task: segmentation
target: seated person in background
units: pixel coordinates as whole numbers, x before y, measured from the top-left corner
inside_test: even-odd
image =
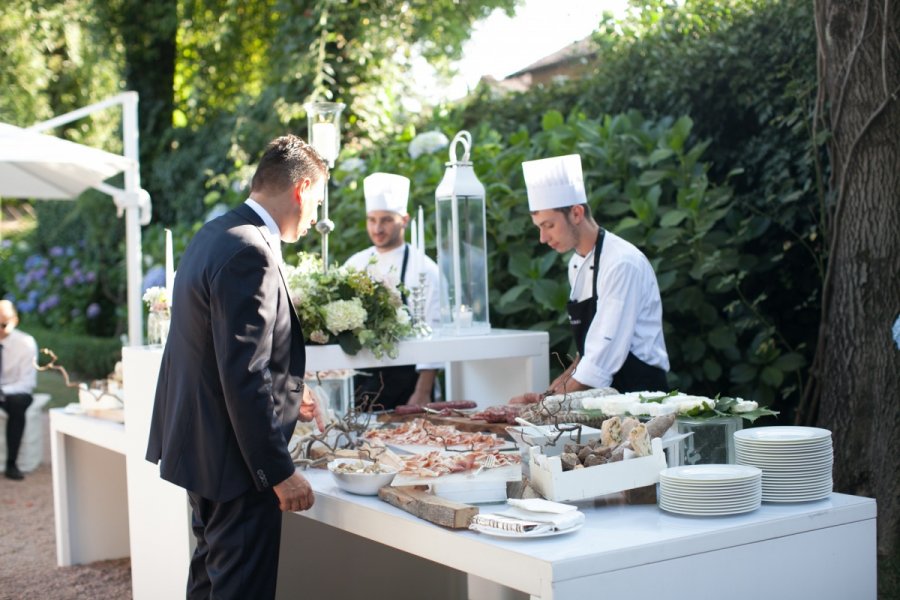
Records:
[[[409,221],[407,209],[410,180],[406,177],[385,173],[374,173],[364,179],[367,233],[374,246],[355,254],[346,261],[345,265],[361,271],[366,270],[375,278],[389,285],[396,285],[401,282],[409,289],[419,284],[419,272],[415,272],[413,250],[404,241],[406,227]],[[376,403],[388,410],[403,404],[425,404],[433,401],[437,365],[420,365],[399,366],[365,370],[355,381],[358,407],[366,397],[370,402],[378,395]],[[426,286],[425,314],[429,324],[434,327],[440,320],[440,307],[438,297],[438,266],[426,255],[418,269],[425,274]],[[411,299],[404,295],[403,302],[411,307]]]
[[[33,401],[32,392],[36,385],[36,363],[38,355],[37,345],[33,337],[16,329],[19,322],[17,311],[13,303],[7,300],[0,300],[0,406],[8,415],[6,430],[7,454],[5,472],[6,479],[21,480],[25,477],[17,467],[16,463],[24,431],[26,410]]]

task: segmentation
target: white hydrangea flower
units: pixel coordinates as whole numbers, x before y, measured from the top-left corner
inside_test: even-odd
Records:
[[[406,308],[401,306],[401,307],[397,308],[396,312],[396,316],[397,322],[401,325],[407,325],[410,321],[410,317],[408,312]]]
[[[408,151],[411,158],[415,159],[424,154],[429,154],[448,146],[449,142],[448,138],[440,131],[429,131],[417,135],[408,145]]]
[[[365,322],[367,313],[359,298],[354,298],[350,300],[340,300],[334,301],[328,304],[323,308],[325,316],[326,327],[331,333],[336,335],[341,332],[361,328]]]

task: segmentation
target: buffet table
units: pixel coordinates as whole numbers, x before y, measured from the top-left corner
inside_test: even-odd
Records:
[[[526,597],[559,600],[592,598],[719,597],[727,590],[728,598],[876,598],[875,500],[836,494],[823,501],[794,504],[765,504],[758,510],[745,515],[702,518],[671,515],[652,505],[578,505],[586,515],[586,524],[576,532],[540,539],[504,539],[467,531],[453,531],[425,522],[372,497],[354,496],[336,488],[327,470],[306,473],[316,491],[316,503],[310,511],[286,518],[279,576],[279,598],[296,597],[299,589],[309,598],[464,598],[456,589],[432,585],[424,588],[411,585],[403,565],[383,567],[407,553],[515,590],[520,594],[490,592],[492,597]],[[365,556],[334,544],[355,538],[378,542],[367,550],[379,563],[370,567]],[[335,529],[353,534],[335,539]],[[470,592],[471,600],[482,598]]]
[[[875,501],[836,493],[818,503],[768,504],[747,515],[703,518],[670,515],[651,505],[580,503],[587,524],[574,533],[539,539],[508,539],[437,527],[373,497],[354,496],[339,490],[326,470],[307,471],[318,498],[310,511],[285,515],[278,584],[278,598],[366,598],[474,600],[523,598],[562,599],[612,597],[719,597],[726,589],[730,597],[876,598],[875,526]],[[124,347],[125,426],[52,410],[54,486],[59,564],[72,564],[130,554],[134,599],[183,598],[193,540],[186,492],[160,479],[157,466],[144,460],[155,387],[162,354],[158,347]],[[469,399],[494,405],[525,389],[543,389],[548,383],[547,335],[542,333],[495,331],[488,336],[403,342],[397,360],[378,361],[367,356],[348,357],[332,346],[308,347],[309,370],[355,368],[407,362],[447,362],[460,378],[448,399]],[[102,551],[89,547],[102,541]]]

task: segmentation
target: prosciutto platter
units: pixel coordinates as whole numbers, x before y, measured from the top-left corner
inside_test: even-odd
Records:
[[[364,438],[370,441],[377,440],[387,445],[400,446],[428,446],[469,450],[473,452],[495,449],[507,445],[506,441],[493,434],[474,432],[463,432],[450,425],[435,425],[422,418],[417,418],[410,421],[399,424],[395,427],[378,429],[368,431],[364,434]]]

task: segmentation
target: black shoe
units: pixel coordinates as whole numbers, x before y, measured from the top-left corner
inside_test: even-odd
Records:
[[[24,475],[16,466],[12,466],[8,466],[5,471],[5,477],[12,480],[24,480]]]

